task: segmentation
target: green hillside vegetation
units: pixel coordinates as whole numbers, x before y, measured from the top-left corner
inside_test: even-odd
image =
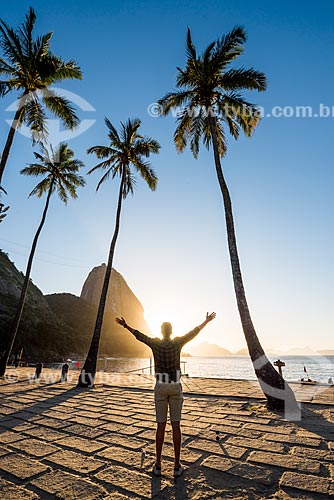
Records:
[[[40,359],[45,362],[52,361],[60,361],[67,358],[85,357],[89,346],[90,339],[96,316],[97,308],[84,300],[68,293],[51,295],[44,297],[41,291],[30,281],[27,298],[20,327],[13,351],[15,355],[23,348],[24,360],[34,362]],[[0,353],[4,350],[10,331],[24,276],[9,259],[7,254],[0,250]],[[136,341],[131,334],[115,324],[113,315],[106,313],[102,335],[100,350],[100,355],[113,356],[135,357],[148,356],[148,351],[145,346]],[[121,310],[118,314],[125,314]]]
[[[97,311],[97,306],[91,304],[83,299],[71,294],[65,293],[55,294],[45,296],[46,300],[53,311],[74,333],[75,338],[80,342],[80,352],[87,352],[91,338],[91,333],[94,328]],[[105,312],[99,353],[100,356],[125,357],[149,357],[149,352],[148,348],[134,339],[132,334],[115,323],[116,314]],[[118,314],[124,314],[123,311]]]

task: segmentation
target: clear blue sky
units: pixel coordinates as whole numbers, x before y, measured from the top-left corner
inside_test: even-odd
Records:
[[[150,118],[146,108],[174,86],[177,65],[183,67],[186,30],[190,25],[196,46],[201,49],[237,24],[244,25],[248,34],[245,53],[235,65],[253,66],[266,73],[269,83],[268,92],[246,96],[270,114],[275,106],[310,106],[317,115],[321,104],[332,107],[332,116],[327,118],[265,117],[251,139],[230,140],[223,167],[232,196],[241,264],[250,308],[258,334],[264,346],[286,349],[292,346],[309,346],[313,348],[333,348],[333,289],[334,277],[333,190],[334,68],[332,61],[334,38],[332,23],[334,9],[331,2],[322,2],[320,8],[311,3],[275,2],[169,1],[95,2],[67,0],[48,3],[40,0],[33,2],[38,18],[36,34],[53,30],[52,50],[66,59],[74,58],[83,69],[84,81],[65,82],[57,87],[73,92],[88,102],[96,111],[80,110],[82,120],[97,120],[87,132],[67,142],[89,169],[94,165],[94,158],[86,155],[87,147],[107,142],[104,115],[117,125],[129,117],[139,117],[142,121],[142,131],[160,141],[162,153],[151,158],[160,182],[154,194],[139,180],[135,196],[125,201],[114,265],[122,274],[143,304],[150,327],[155,333],[161,321],[172,320],[175,333],[183,333],[202,321],[207,310],[217,311],[217,318],[200,337],[233,350],[245,346],[236,307],[227,248],[222,202],[215,175],[212,154],[203,149],[197,161],[187,152],[178,156],[172,142],[174,119]],[[87,177],[87,187],[80,192],[79,199],[65,207],[57,199],[53,199],[32,272],[32,279],[44,293],[67,292],[78,294],[90,269],[106,260],[113,229],[118,183],[105,184],[97,195],[94,190],[100,175]],[[35,182],[19,175],[19,170],[34,158],[29,138],[17,134],[4,179],[11,211],[0,229],[0,245],[20,269],[24,270],[31,241],[39,221],[44,200],[26,199]],[[22,22],[31,2],[23,1],[3,3],[0,14],[11,26]],[[0,135],[2,148],[13,113],[5,110],[15,99],[11,96],[1,101]]]

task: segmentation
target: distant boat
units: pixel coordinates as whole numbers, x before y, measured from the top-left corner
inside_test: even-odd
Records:
[[[313,380],[309,378],[307,379],[302,378],[300,381],[302,385],[317,385],[319,382]]]
[[[305,365],[304,366],[304,372],[307,376],[307,378],[301,378],[300,382],[301,382],[302,385],[317,385],[318,383],[318,382],[311,379],[308,374]]]

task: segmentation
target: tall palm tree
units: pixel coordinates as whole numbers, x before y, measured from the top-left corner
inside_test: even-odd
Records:
[[[49,87],[55,83],[69,78],[82,79],[80,67],[72,60],[65,62],[59,57],[53,54],[50,49],[50,43],[53,33],[51,32],[34,39],[33,33],[36,17],[34,10],[30,8],[23,24],[15,29],[7,25],[4,20],[0,19],[0,46],[3,55],[0,59],[0,86],[0,97],[13,91],[18,92],[17,108],[4,148],[0,163],[0,185],[6,165],[16,130],[25,122],[30,128],[33,141],[45,140],[47,133],[45,108],[61,120],[67,128],[72,129],[78,124],[79,120],[71,103],[57,92]]]
[[[2,191],[3,192],[5,192],[3,188],[0,185],[0,224],[6,216],[9,208],[9,206],[5,206],[5,204],[1,202]]]
[[[78,381],[78,387],[93,387],[96,371],[97,359],[104,313],[112,267],[115,248],[119,231],[122,202],[129,193],[133,193],[136,181],[132,173],[131,166],[143,178],[152,191],[156,189],[158,179],[146,158],[159,152],[160,146],[157,141],[149,137],[145,137],[139,134],[139,129],[142,122],[138,119],[130,119],[125,123],[121,123],[120,134],[107,118],[104,119],[108,130],[108,135],[110,142],[109,146],[96,146],[88,149],[88,154],[95,154],[98,159],[102,161],[88,172],[88,174],[101,169],[104,173],[97,186],[97,191],[103,183],[110,178],[120,177],[120,183],[114,233],[111,241],[108,259],[93,335],[87,357]]]
[[[243,45],[246,41],[246,35],[243,27],[235,27],[231,32],[210,44],[202,54],[198,54],[192,40],[190,29],[188,29],[186,44],[187,63],[184,69],[177,68],[176,86],[179,90],[168,93],[158,101],[163,115],[169,114],[172,110],[177,111],[177,127],[173,138],[178,151],[182,152],[189,142],[192,153],[197,158],[201,139],[207,148],[213,147],[216,172],[224,204],[228,243],[235,291],[238,308],[245,337],[257,377],[270,407],[280,409],[284,407],[284,399],[295,405],[295,399],[291,390],[269,361],[264,352],[254,328],[247,303],[239,261],[230,194],[222,171],[220,159],[225,155],[227,148],[226,137],[224,127],[227,126],[233,138],[237,139],[241,129],[246,136],[250,137],[259,121],[260,117],[257,107],[243,98],[242,90],[250,90],[265,91],[267,84],[265,74],[252,68],[248,69],[242,67],[237,69],[229,68],[230,63],[236,59],[243,51]]]
[[[74,158],[74,154],[72,150],[68,148],[67,143],[62,143],[54,150],[50,146],[50,153],[45,146],[41,145],[41,153],[34,153],[37,162],[33,163],[22,169],[20,173],[25,175],[37,177],[43,176],[43,178],[32,191],[29,196],[36,195],[41,198],[46,193],[46,201],[41,220],[32,243],[20,296],[17,307],[15,316],[8,341],[7,348],[0,361],[0,376],[4,375],[9,357],[18,331],[28,289],[32,265],[39,237],[45,222],[52,194],[56,192],[63,203],[67,204],[69,197],[74,199],[77,198],[77,188],[85,185],[84,179],[78,173],[79,169],[84,166],[82,162]]]

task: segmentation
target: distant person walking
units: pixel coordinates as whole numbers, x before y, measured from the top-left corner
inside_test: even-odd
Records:
[[[64,363],[62,366],[61,373],[61,377],[60,381],[62,382],[66,382],[67,380],[69,368],[69,364],[68,363]]]
[[[140,341],[149,346],[152,350],[154,358],[156,383],[154,392],[157,427],[156,436],[156,461],[153,468],[153,474],[157,476],[161,476],[161,457],[167,419],[168,407],[169,407],[170,418],[173,434],[174,453],[175,457],[174,466],[174,477],[182,476],[183,468],[180,462],[181,434],[180,424],[183,400],[182,386],[180,380],[181,373],[180,366],[180,356],[181,350],[185,344],[195,338],[200,331],[211,321],[216,317],[216,313],[207,314],[205,321],[184,336],[171,339],[172,331],[172,325],[168,322],[163,323],[161,327],[162,339],[158,338],[151,338],[128,325],[124,318],[116,318],[116,322],[128,330]]]
[[[36,364],[34,379],[39,379],[42,371],[43,365],[44,364],[40,361],[39,360]]]

